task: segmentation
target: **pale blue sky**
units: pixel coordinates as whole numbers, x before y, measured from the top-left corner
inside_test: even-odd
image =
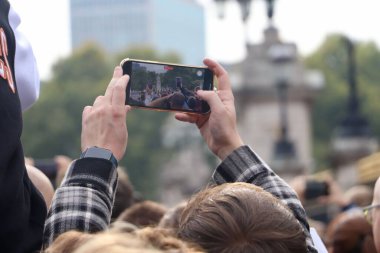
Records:
[[[335,32],[345,33],[356,40],[374,41],[380,46],[380,33],[378,27],[380,20],[378,13],[380,9],[380,1],[376,0],[277,0],[275,22],[280,30],[282,38],[286,41],[295,42],[302,54],[310,53],[322,42],[327,34]],[[46,78],[49,74],[51,66],[58,58],[69,54],[70,50],[69,17],[69,0],[9,0],[22,18],[22,24],[21,28],[28,37],[34,49],[42,78]],[[207,23],[206,28],[207,33],[206,50],[207,56],[226,62],[235,62],[241,60],[245,53],[245,33],[251,42],[256,43],[262,39],[262,31],[266,25],[264,0],[254,0],[251,18],[246,28],[241,24],[239,7],[231,1],[227,6],[228,10],[225,19],[218,19],[213,0],[199,0],[206,8]]]

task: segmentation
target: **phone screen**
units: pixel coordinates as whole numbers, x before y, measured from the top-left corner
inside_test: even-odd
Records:
[[[207,113],[210,109],[207,103],[199,98],[196,93],[197,90],[213,90],[213,75],[212,71],[205,67],[195,67],[171,64],[163,63],[147,62],[136,60],[131,60],[127,59],[122,65],[124,73],[129,75],[130,79],[126,94],[126,104],[134,106],[162,110],[170,110],[197,113]]]

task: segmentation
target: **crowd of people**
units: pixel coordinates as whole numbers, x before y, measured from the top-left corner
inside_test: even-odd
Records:
[[[181,80],[181,77],[176,77],[176,89],[167,86],[163,87],[158,91],[157,87],[151,84],[147,84],[144,90],[140,91],[136,90],[130,90],[129,105],[148,107],[152,107],[164,109],[171,109],[178,110],[195,111],[200,112],[202,108],[202,101],[197,95],[197,91],[201,88],[197,85],[194,90],[190,90],[182,86],[182,81],[178,82],[178,80]]]
[[[355,202],[355,198],[343,195],[332,179],[329,183],[329,193],[317,199],[322,202],[335,202],[340,208],[336,216],[324,227],[307,215],[306,178],[299,178],[289,185],[272,170],[241,138],[237,129],[234,99],[228,74],[221,65],[210,59],[205,59],[204,63],[215,75],[218,81],[218,91],[197,90],[196,95],[208,103],[211,109],[209,114],[190,114],[179,112],[174,115],[177,120],[195,124],[208,147],[221,161],[213,174],[210,184],[187,200],[170,209],[159,203],[144,200],[134,192],[132,184],[118,163],[128,149],[134,149],[128,143],[127,118],[131,107],[124,104],[129,77],[123,74],[121,67],[115,67],[113,75],[104,94],[97,97],[93,104],[85,107],[82,114],[81,153],[73,160],[63,157],[56,157],[57,169],[54,180],[50,180],[46,175],[36,168],[34,159],[25,159],[20,139],[22,128],[22,108],[28,107],[38,96],[38,79],[28,78],[36,68],[31,49],[25,46],[17,31],[18,18],[7,0],[0,0],[0,57],[2,70],[0,77],[0,203],[1,225],[0,236],[1,252],[47,252],[51,253],[76,252],[207,252],[211,253],[278,252],[324,252],[324,245],[319,243],[318,232],[330,252],[380,252],[380,219],[378,213],[380,205],[380,179],[376,184],[370,201]],[[16,59],[24,47],[24,65]],[[310,228],[310,224],[318,229],[316,234]],[[25,65],[27,55],[30,65]]]

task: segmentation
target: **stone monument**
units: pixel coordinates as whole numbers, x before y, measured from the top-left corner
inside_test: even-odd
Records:
[[[343,40],[347,50],[348,62],[347,81],[349,85],[349,96],[347,105],[347,114],[345,118],[341,120],[340,124],[336,128],[333,135],[331,145],[332,152],[331,161],[338,183],[345,189],[359,183],[359,173],[357,163],[358,160],[375,152],[378,148],[378,143],[371,130],[368,120],[360,113],[360,102],[358,98],[357,91],[356,66],[355,55],[355,49],[354,45],[350,39],[346,37]]]

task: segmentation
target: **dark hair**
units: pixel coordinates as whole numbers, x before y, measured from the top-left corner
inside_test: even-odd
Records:
[[[170,108],[173,109],[181,109],[183,108],[183,104],[185,100],[185,96],[180,93],[176,92],[177,93],[173,93],[173,94],[170,98],[169,103],[170,101]]]
[[[171,209],[167,211],[160,221],[158,226],[164,228],[173,230],[176,233],[178,230],[181,216],[183,211],[187,205],[187,202],[182,202],[178,204],[178,205]]]
[[[118,181],[116,190],[115,199],[112,211],[112,217],[111,215],[112,220],[116,219],[120,214],[134,203],[134,199],[133,197],[134,191],[133,186],[130,181],[127,174],[124,171],[120,166],[118,169]]]
[[[290,253],[307,252],[306,243],[306,237],[301,226],[290,210],[279,200],[269,193],[258,187],[247,183],[229,183],[207,189],[197,194],[192,198],[182,214],[178,234],[179,238],[183,239],[190,242],[197,243],[209,253],[279,252],[284,253],[288,252]]]
[[[372,230],[371,226],[364,217],[360,210],[358,210],[345,212],[340,214],[331,221],[327,229],[326,236],[326,241],[327,247],[335,253],[369,253],[376,252]]]
[[[139,227],[156,226],[167,211],[166,207],[158,203],[151,201],[144,201],[133,205],[127,209],[118,217],[117,221],[123,221],[131,223]]]

